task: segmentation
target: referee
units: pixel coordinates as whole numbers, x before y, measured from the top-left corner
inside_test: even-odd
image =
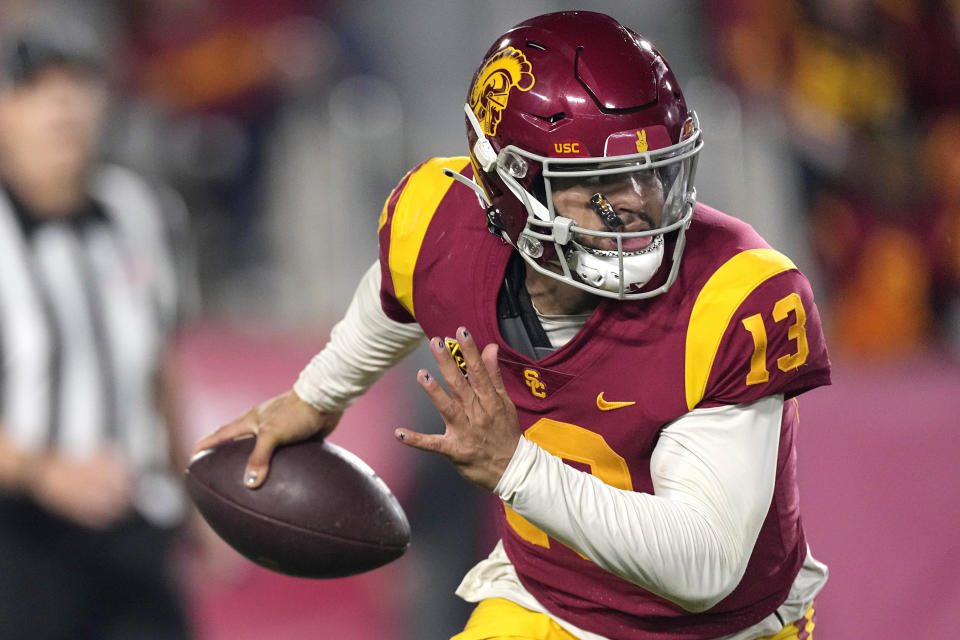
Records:
[[[107,97],[103,67],[86,43],[61,33],[28,32],[0,41],[0,367],[0,637],[33,640],[140,638],[170,639],[187,637],[184,615],[168,569],[168,552],[184,513],[184,502],[171,470],[171,453],[177,449],[165,425],[172,425],[168,343],[177,315],[177,278],[167,240],[164,197],[131,171],[96,163],[97,142]]]

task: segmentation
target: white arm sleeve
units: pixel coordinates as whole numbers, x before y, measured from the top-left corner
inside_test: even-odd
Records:
[[[506,504],[552,537],[588,557],[598,565],[693,612],[706,611],[734,590],[742,577],[773,496],[783,399],[779,394],[747,404],[694,410],[665,427],[650,461],[654,495],[617,489],[569,465],[523,437],[495,491]]]
[[[380,304],[381,273],[379,263],[374,263],[362,278],[344,317],[332,329],[329,341],[303,370],[294,386],[295,394],[321,411],[330,412],[342,411],[374,384],[386,371],[416,349],[425,338],[419,324],[395,322],[386,315]]]

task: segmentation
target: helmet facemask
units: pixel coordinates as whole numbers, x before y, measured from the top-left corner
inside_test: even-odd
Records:
[[[702,145],[696,115],[691,112],[690,133],[677,144],[636,154],[601,157],[548,158],[509,144],[495,153],[467,107],[468,120],[475,124],[478,136],[473,155],[482,170],[495,174],[527,212],[526,225],[516,238],[507,237],[528,264],[541,273],[597,295],[618,299],[643,299],[666,291],[676,278],[696,198],[693,186],[697,155]],[[665,236],[676,232],[671,268],[664,283],[652,290],[642,290],[659,270],[667,244]],[[590,201],[606,203],[606,210]]]

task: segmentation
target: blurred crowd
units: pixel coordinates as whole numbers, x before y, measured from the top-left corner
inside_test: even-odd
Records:
[[[947,349],[956,355],[960,349],[960,156],[954,147],[960,131],[960,1],[944,0],[724,0],[707,3],[719,74],[736,89],[747,110],[773,109],[781,114],[788,132],[784,137],[796,161],[803,199],[804,219],[796,221],[798,231],[807,231],[820,269],[823,304],[834,354],[873,359],[905,356],[918,350]]]

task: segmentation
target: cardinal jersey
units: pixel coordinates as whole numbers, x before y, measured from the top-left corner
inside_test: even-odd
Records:
[[[478,344],[498,343],[501,370],[527,438],[573,466],[617,488],[653,493],[649,461],[663,426],[697,407],[744,403],[777,393],[789,398],[829,382],[829,366],[819,318],[808,282],[787,257],[770,248],[748,225],[700,204],[696,206],[677,280],[664,295],[630,302],[604,299],[574,338],[544,359],[531,360],[505,345],[498,329],[496,301],[513,248],[487,230],[484,212],[475,195],[442,174],[444,166],[471,175],[467,158],[432,158],[409,173],[389,197],[380,220],[381,302],[386,313],[397,321],[417,321],[428,336],[453,337],[458,326],[467,326]],[[774,496],[744,576],[736,590],[711,609],[696,615],[600,568],[547,535],[505,506],[499,512],[504,547],[524,586],[548,611],[580,627],[614,639],[708,639],[743,629],[769,615],[783,602],[807,552],[799,514],[794,441],[797,418],[796,401],[787,401],[784,409]]]

